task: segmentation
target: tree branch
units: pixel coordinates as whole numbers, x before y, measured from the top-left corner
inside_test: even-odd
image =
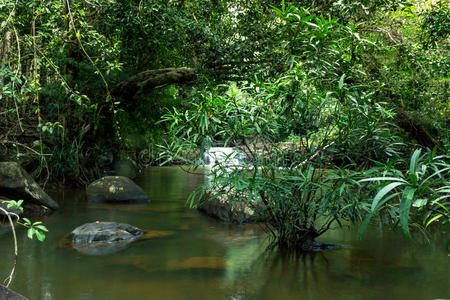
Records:
[[[12,231],[14,243],[14,263],[11,271],[9,276],[5,279],[6,286],[7,288],[10,284],[12,280],[15,270],[17,262],[18,252],[17,238],[16,235],[14,224],[12,220],[11,215],[16,216],[19,220],[19,218],[18,214],[12,213],[0,207],[0,211],[1,211],[5,214],[9,221]]]
[[[112,91],[112,95],[124,98],[132,98],[147,91],[170,84],[190,82],[196,78],[194,69],[182,67],[183,68],[169,68],[143,71],[129,78],[129,80],[120,82]]]

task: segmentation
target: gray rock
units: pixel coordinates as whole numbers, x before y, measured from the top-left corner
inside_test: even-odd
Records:
[[[259,200],[257,204],[252,200],[248,203],[247,199],[240,199],[237,201],[232,201],[227,194],[222,194],[216,197],[211,197],[216,193],[212,191],[208,193],[200,202],[197,207],[199,211],[225,222],[242,224],[243,223],[254,223],[262,220],[263,216],[262,211],[262,204]],[[247,195],[232,195],[235,197],[247,198]]]
[[[125,241],[130,242],[136,239],[140,236],[144,234],[144,231],[138,228],[128,224],[112,222],[94,222],[92,223],[88,223],[78,227],[71,232],[69,236],[69,240],[74,244],[82,244],[100,242],[112,243],[117,242],[121,242]]]
[[[0,300],[28,300],[25,297],[15,292],[0,284]]]
[[[129,178],[121,176],[107,176],[91,183],[87,188],[87,201],[93,203],[146,203],[150,202],[145,192]]]
[[[0,194],[9,198],[17,200],[23,199],[26,202],[32,202],[39,205],[42,205],[55,210],[59,208],[58,203],[53,200],[35,181],[17,162],[0,162]]]
[[[101,255],[114,253],[124,249],[133,241],[137,239],[145,233],[144,231],[136,227],[127,224],[111,222],[95,222],[93,223],[88,223],[78,227],[71,232],[67,237],[69,241],[76,250],[82,253],[90,255]]]
[[[71,246],[77,251],[83,254],[88,255],[96,256],[101,255],[106,255],[116,253],[125,249],[129,247],[130,243],[131,242],[123,242],[107,243],[103,243],[97,242],[99,243],[85,244],[75,244]]]

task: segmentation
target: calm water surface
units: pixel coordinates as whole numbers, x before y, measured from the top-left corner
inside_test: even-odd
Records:
[[[342,245],[343,249],[312,255],[288,254],[266,250],[267,239],[263,231],[256,225],[243,226],[222,224],[184,206],[188,193],[204,180],[204,176],[187,173],[176,167],[146,169],[135,181],[148,193],[151,203],[143,206],[86,205],[83,190],[54,193],[54,198],[62,204],[62,209],[44,220],[50,231],[44,244],[28,240],[24,230],[19,230],[20,255],[12,288],[30,299],[193,299],[425,299],[450,298],[449,266],[450,258],[445,247],[445,236],[440,236],[430,245],[424,246],[407,241],[399,234],[368,231],[363,241],[355,242],[355,231],[350,229],[330,231],[321,240]],[[102,256],[88,256],[60,246],[59,242],[63,236],[79,225],[97,220],[123,222],[152,231],[153,238],[137,242],[121,252]],[[6,277],[10,269],[13,249],[11,235],[0,228],[0,278]]]

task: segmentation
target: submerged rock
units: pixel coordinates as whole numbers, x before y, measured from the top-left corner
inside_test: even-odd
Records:
[[[72,246],[73,248],[74,249],[83,254],[87,255],[91,255],[95,256],[100,255],[106,255],[116,253],[125,249],[129,247],[130,243],[130,242],[103,243],[100,242],[96,243],[90,244],[77,244]]]
[[[76,228],[68,235],[67,239],[75,249],[85,254],[94,255],[100,255],[114,253],[127,248],[130,243],[142,236],[145,232],[138,228],[128,224],[111,222],[96,222],[85,224]]]
[[[319,252],[327,250],[333,250],[338,248],[337,246],[332,244],[322,242],[318,242],[314,241],[313,242],[303,243],[300,247],[299,245],[299,250],[306,252]]]
[[[17,162],[0,162],[0,195],[15,200],[25,200],[23,207],[29,210],[33,210],[34,205],[38,210],[42,206],[55,210],[59,208],[58,203],[53,200],[35,181]]]
[[[200,269],[215,269],[222,270],[226,268],[226,260],[222,258],[218,257],[192,257],[187,259],[173,263],[168,266],[170,270],[179,270]]]
[[[19,294],[0,284],[0,300],[26,300],[28,299]]]
[[[122,176],[106,176],[91,183],[87,188],[87,198],[88,202],[95,203],[148,203],[150,201],[145,192],[129,178]]]
[[[240,199],[237,201],[230,200],[227,194],[222,194],[213,198],[214,192],[209,192],[200,202],[197,207],[199,211],[225,222],[242,224],[243,223],[254,223],[262,220],[263,216],[262,211],[262,203],[258,201],[256,204],[254,200],[248,201],[245,199]],[[246,195],[240,195],[236,197],[240,197],[242,198]]]

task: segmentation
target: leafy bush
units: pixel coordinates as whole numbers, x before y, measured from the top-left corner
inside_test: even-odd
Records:
[[[334,145],[348,142],[361,132],[358,122],[347,123],[343,115],[359,118],[366,115],[364,110],[353,109],[354,102],[340,101],[330,93],[321,92],[309,86],[302,79],[302,70],[294,69],[274,82],[256,82],[241,88],[234,84],[220,87],[212,91],[195,93],[183,112],[173,109],[162,118],[168,125],[173,143],[161,146],[167,160],[177,159],[195,165],[201,162],[203,152],[213,145],[233,146],[245,153],[247,158],[245,164],[229,167],[230,157],[213,168],[210,182],[194,193],[189,199],[192,206],[213,190],[215,197],[225,196],[229,202],[246,205],[251,202],[261,205],[270,229],[277,242],[284,247],[293,248],[312,241],[336,224],[346,221],[359,221],[361,205],[358,197],[357,172],[340,168],[333,164],[333,155],[340,149]],[[190,152],[198,155],[185,156]],[[294,139],[295,143],[285,141]],[[340,82],[338,89],[344,86]]]

